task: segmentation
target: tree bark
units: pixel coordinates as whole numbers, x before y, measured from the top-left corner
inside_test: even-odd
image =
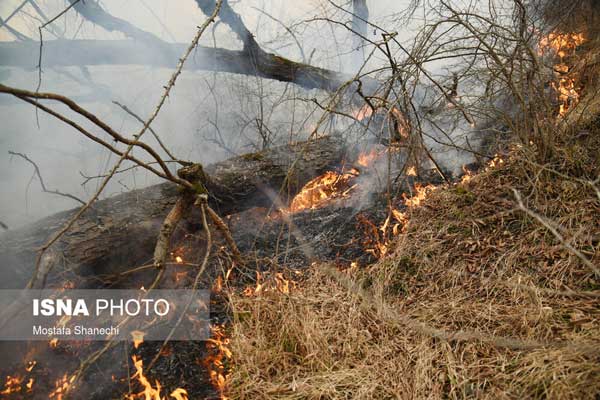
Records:
[[[85,275],[120,271],[146,263],[150,259],[163,220],[180,195],[180,189],[171,183],[162,183],[99,201],[81,217],[53,251],[59,254],[63,263]],[[342,139],[337,137],[326,137],[311,141],[279,147],[257,153],[248,154],[208,166],[205,170],[210,178],[206,185],[209,192],[209,204],[223,217],[256,206],[270,207],[277,193],[283,188],[279,197],[284,204],[311,179],[340,164],[345,155],[345,146]],[[43,244],[51,234],[62,226],[77,210],[70,210],[43,219],[29,226],[0,234],[0,260],[3,267],[0,271],[0,288],[23,288],[32,273],[37,248]]]
[[[352,77],[338,72],[300,63],[266,52],[239,51],[199,46],[187,62],[184,69],[224,72],[256,76],[286,82],[291,82],[308,89],[336,90]],[[179,56],[183,53],[188,44],[170,44],[157,48],[138,41],[128,40],[51,40],[43,42],[42,67],[98,66],[103,65],[140,65],[171,68],[175,67]],[[35,69],[38,64],[40,47],[38,42],[0,42],[0,66]]]

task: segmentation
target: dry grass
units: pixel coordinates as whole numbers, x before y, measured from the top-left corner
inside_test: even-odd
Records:
[[[336,273],[324,266],[313,266],[307,279],[289,295],[270,293],[250,298],[233,294],[232,303],[236,319],[232,329],[233,367],[230,386],[232,398],[251,399],[527,398],[593,398],[600,393],[600,285],[588,267],[565,247],[541,224],[517,209],[512,189],[520,191],[528,208],[543,216],[591,262],[599,265],[600,221],[600,199],[586,178],[598,175],[600,163],[600,129],[573,142],[565,141],[554,165],[537,166],[517,147],[501,165],[474,176],[469,182],[434,190],[422,206],[412,211],[407,229],[397,238],[394,253],[371,267]]]
[[[460,398],[495,399],[600,399],[600,280],[592,270],[600,267],[600,103],[593,89],[598,87],[600,43],[591,42],[580,74],[589,93],[554,133],[558,137],[547,165],[537,165],[535,148],[513,147],[503,161],[462,183],[438,188],[418,207],[410,210],[407,225],[397,238],[392,253],[372,266],[337,271],[328,266],[314,265],[291,294],[271,292],[250,298],[234,292],[230,299],[235,319],[231,334],[232,366],[229,396],[238,399],[456,399]],[[519,193],[528,212],[519,208],[514,193]]]

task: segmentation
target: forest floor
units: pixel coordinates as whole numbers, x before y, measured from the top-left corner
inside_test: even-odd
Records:
[[[257,293],[229,293],[231,311],[229,397],[255,399],[526,398],[597,398],[600,393],[600,283],[593,270],[600,266],[600,185],[583,178],[600,176],[600,119],[566,132],[550,164],[540,165],[518,144],[478,173],[465,176],[459,183],[436,186],[418,206],[407,209],[406,221],[389,245],[389,252],[371,265],[314,263],[288,288]]]

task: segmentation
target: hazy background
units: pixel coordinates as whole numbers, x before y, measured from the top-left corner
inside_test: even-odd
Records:
[[[233,153],[253,152],[258,141],[256,117],[260,119],[276,137],[274,141],[286,141],[290,136],[308,134],[316,116],[313,105],[301,99],[324,98],[326,93],[304,90],[298,86],[253,77],[218,73],[185,71],[180,77],[168,101],[152,126],[172,151],[180,158],[207,163],[227,158]],[[92,180],[82,187],[84,177],[105,174],[116,158],[74,130],[31,106],[5,95],[0,95],[0,220],[13,228],[55,212],[77,206],[77,202],[41,192],[39,182],[32,176],[33,168],[23,160],[9,155],[8,150],[25,153],[39,165],[48,188],[71,193],[85,200],[96,190],[99,180]],[[327,1],[270,1],[246,0],[231,3],[265,50],[296,60],[301,58],[297,44],[281,25],[259,11],[264,11],[292,28],[312,64],[344,72],[353,71],[351,36],[344,27],[312,19],[323,16],[349,23],[351,16],[334,9]],[[44,68],[41,90],[60,93],[74,98],[120,132],[130,136],[140,128],[140,124],[111,102],[116,99],[146,119],[155,106],[173,70],[139,66],[89,67],[86,71],[76,67],[59,69]],[[194,1],[140,0],[105,0],[100,3],[108,12],[158,36],[168,42],[189,42],[205,17]],[[85,39],[125,39],[122,34],[108,32],[82,19],[71,9],[50,31],[44,31],[44,41],[58,37]],[[399,31],[407,40],[421,22],[417,16],[410,28],[398,24],[396,15],[406,9],[408,0],[369,0],[370,20],[391,31]],[[119,175],[110,184],[102,197],[159,182],[157,178],[138,168]],[[35,90],[38,81],[35,57],[29,70],[0,67],[0,81],[15,87]],[[214,30],[208,30],[200,42],[204,45],[238,49],[242,46],[222,23]],[[12,27],[37,40],[39,21],[29,5],[9,22]],[[51,18],[67,6],[66,1],[49,0],[38,3]],[[22,0],[0,0],[0,16],[6,18]],[[5,31],[0,29],[0,40],[15,40]],[[368,35],[379,40],[381,33],[371,29]],[[148,131],[144,141],[155,144]],[[219,132],[224,142],[216,145]],[[337,2],[349,9],[350,2]],[[374,65],[384,60],[373,59]],[[93,81],[85,77],[88,71]]]

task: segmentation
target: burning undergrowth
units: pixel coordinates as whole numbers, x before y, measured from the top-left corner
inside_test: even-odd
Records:
[[[584,170],[572,169],[579,163],[566,152],[553,170],[538,166],[536,182],[529,180],[531,165],[524,150],[516,146],[507,158],[497,158],[483,172],[466,175],[459,183],[438,187],[406,212],[407,221],[394,240],[389,254],[370,266],[347,264],[315,263],[301,286],[289,294],[267,293],[251,299],[236,295],[232,301],[236,320],[232,334],[231,347],[234,355],[231,387],[234,398],[356,398],[373,399],[434,397],[447,398],[529,397],[534,398],[591,398],[599,392],[598,338],[600,333],[597,281],[592,270],[577,255],[567,250],[545,225],[516,207],[514,190],[526,197],[526,206],[545,216],[541,221],[563,227],[560,234],[573,238],[571,243],[592,263],[598,266],[598,222],[600,218],[597,190],[587,184],[584,177],[598,176],[598,163],[588,162]],[[586,148],[587,157],[597,158],[598,139],[589,137],[573,147]]]
[[[58,341],[24,343],[10,349],[14,358],[4,363],[0,372],[7,377],[2,394],[8,399],[37,398],[65,399],[70,398],[103,399],[107,398],[146,399],[153,400],[199,398],[225,399],[232,355],[229,342],[230,321],[233,316],[227,298],[233,290],[251,297],[271,291],[289,293],[303,277],[304,271],[315,259],[331,261],[338,265],[368,265],[385,254],[391,239],[403,226],[402,210],[412,205],[410,195],[396,196],[393,202],[377,188],[387,187],[398,193],[411,193],[419,179],[441,181],[439,175],[431,171],[418,178],[412,169],[405,173],[398,169],[394,180],[382,179],[389,156],[396,156],[396,150],[380,147],[360,152],[306,184],[286,208],[275,210],[255,208],[228,216],[226,220],[237,244],[248,263],[242,266],[238,263],[223,235],[215,233],[213,250],[201,286],[214,289],[211,307],[212,338],[205,342],[164,342],[143,341],[143,333],[132,342],[118,342],[105,349],[105,343]],[[193,283],[195,270],[200,265],[207,239],[200,223],[201,217],[198,210],[193,210],[186,221],[174,232],[166,272],[161,283],[162,288],[185,288]],[[61,290],[77,287],[148,287],[156,273],[150,261],[132,268],[114,266],[99,274],[56,267],[48,277],[47,286]],[[78,382],[73,384],[81,362],[98,351],[102,351],[102,356],[94,360]],[[213,232],[220,232],[219,228],[211,224]],[[138,249],[138,257],[142,258],[144,252]]]
[[[7,380],[0,394],[9,399],[34,398],[79,398],[94,399],[117,398],[151,400],[213,398],[377,398],[434,396],[439,397],[482,397],[487,395],[539,393],[539,397],[580,396],[600,390],[594,337],[598,335],[596,282],[582,265],[597,262],[598,239],[583,232],[597,232],[598,205],[584,179],[599,172],[580,170],[594,163],[579,163],[566,156],[573,153],[593,159],[588,150],[598,148],[596,143],[581,143],[556,149],[568,165],[558,165],[556,174],[540,165],[532,188],[524,149],[516,146],[509,161],[496,156],[479,175],[467,170],[460,180],[434,162],[410,164],[398,147],[408,138],[408,122],[392,107],[397,137],[363,149],[311,178],[285,205],[275,202],[272,208],[257,207],[227,215],[225,220],[237,246],[235,250],[217,222],[211,223],[215,244],[201,284],[212,289],[211,339],[205,342],[149,342],[140,337],[107,349],[101,358],[95,359],[75,389],[71,390],[81,360],[103,348],[101,343],[56,342],[19,345],[18,357],[0,368]],[[565,119],[581,102],[585,79],[573,66],[577,49],[589,39],[584,33],[549,33],[539,44],[540,55],[553,64],[549,86],[554,93],[557,122]],[[195,209],[173,236],[163,288],[191,287],[209,238],[204,234],[199,211]],[[144,286],[155,273],[150,262],[125,272],[120,264],[112,274],[83,274],[66,269],[55,272],[48,282],[59,289],[74,286]],[[583,249],[579,260],[559,245],[565,244],[535,224],[536,211],[553,218],[562,226],[583,226],[582,231],[573,233],[573,243]],[[526,218],[516,212],[510,188],[527,195],[527,205],[536,210]],[[353,115],[359,121],[378,114],[365,105]],[[561,202],[557,208],[544,201],[557,196]],[[443,108],[457,111],[456,97]],[[146,246],[137,256],[152,258]],[[571,217],[566,211],[573,209],[586,210]],[[565,174],[578,174],[575,180],[564,179]],[[471,129],[475,125],[463,111]]]

